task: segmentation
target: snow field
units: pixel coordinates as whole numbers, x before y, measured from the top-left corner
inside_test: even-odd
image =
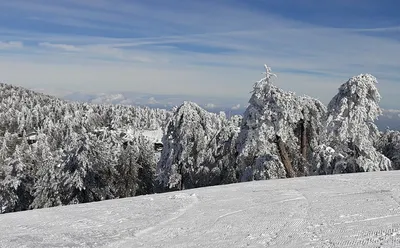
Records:
[[[85,204],[74,205],[6,214],[0,216],[0,247],[400,247],[400,172],[378,172],[260,181],[202,188],[161,194],[150,195]]]

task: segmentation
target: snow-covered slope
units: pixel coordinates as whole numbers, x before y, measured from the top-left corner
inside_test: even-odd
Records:
[[[211,187],[93,203],[65,206],[0,215],[0,247],[231,247],[400,247],[400,172],[393,171],[310,177],[277,180],[259,181]]]

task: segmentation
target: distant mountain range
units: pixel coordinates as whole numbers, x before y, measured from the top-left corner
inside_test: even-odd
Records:
[[[392,130],[400,130],[400,110],[387,109],[383,109],[383,115],[379,117],[379,119],[375,122],[378,127],[380,130],[384,130],[388,128]]]
[[[117,104],[139,106],[145,106],[153,108],[161,108],[171,110],[173,107],[181,105],[185,101],[190,101],[198,103],[198,105],[207,110],[214,113],[225,112],[228,117],[234,115],[242,115],[248,105],[248,99],[241,98],[215,97],[205,97],[178,95],[162,95],[129,92],[97,93],[71,92],[60,92],[57,94],[52,91],[53,95],[57,95],[65,100],[101,104]],[[400,110],[392,109],[383,109],[383,113],[375,123],[380,130],[383,131],[388,128],[392,130],[400,130]],[[44,91],[39,89],[34,89],[37,91]]]

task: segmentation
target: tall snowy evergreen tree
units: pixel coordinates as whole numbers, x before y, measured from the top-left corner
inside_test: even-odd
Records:
[[[377,150],[380,152],[392,161],[392,165],[393,169],[398,170],[400,169],[400,133],[399,131],[395,131],[387,130],[380,138],[376,143]]]
[[[212,185],[218,184],[225,180],[220,175],[224,165],[221,162],[222,158],[230,152],[229,146],[224,148],[227,142],[232,142],[232,135],[238,131],[234,129],[224,128],[232,124],[226,119],[225,115],[219,115],[207,112],[196,104],[191,102],[184,102],[176,111],[174,116],[169,123],[166,134],[163,139],[164,147],[158,166],[158,181],[160,189],[184,189]]]
[[[138,155],[138,151],[137,147],[133,146],[129,143],[126,147],[121,146],[117,164],[116,168],[118,173],[119,178],[116,181],[116,186],[117,194],[121,197],[128,197],[135,196],[137,191],[138,185],[138,164],[136,163]]]
[[[351,78],[339,88],[339,92],[331,101],[328,106],[327,131],[327,136],[326,145],[333,148],[335,152],[329,158],[332,160],[325,160],[326,167],[335,173],[386,170],[392,169],[391,161],[386,157],[377,151],[374,146],[381,135],[373,121],[381,114],[381,110],[378,105],[381,97],[376,87],[377,82],[376,78],[368,74],[362,74]]]
[[[267,179],[274,178],[291,177],[310,174],[309,168],[313,161],[313,152],[320,143],[319,137],[323,134],[323,120],[326,110],[323,104],[317,100],[306,97],[299,97],[291,92],[286,92],[274,85],[272,81],[273,74],[271,72],[269,67],[265,66],[265,77],[259,81],[255,83],[252,95],[249,101],[249,106],[244,114],[239,137],[237,141],[238,163],[242,181]]]
[[[140,148],[139,149],[136,164],[137,162],[138,168],[138,173],[137,178],[138,183],[137,187],[136,195],[141,195],[154,193],[154,189],[155,185],[154,185],[156,170],[157,161],[154,152],[154,144],[147,142],[146,138],[140,135],[137,140],[137,144]]]
[[[32,192],[33,200],[30,207],[35,209],[40,208],[50,207],[62,205],[62,200],[63,186],[61,183],[61,157],[60,150],[51,151],[50,146],[42,139],[37,142],[38,144],[36,145],[37,149],[36,165],[37,169],[35,175],[35,181]]]

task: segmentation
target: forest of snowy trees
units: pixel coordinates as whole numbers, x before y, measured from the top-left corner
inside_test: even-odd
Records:
[[[117,105],[99,105],[68,102],[18,87],[0,83],[0,212],[4,213],[32,209],[126,197],[144,194],[247,181],[327,174],[400,169],[400,132],[388,130],[384,133],[379,132],[373,121],[382,113],[379,107],[380,96],[376,87],[377,79],[367,73],[355,76],[340,86],[338,93],[327,106],[315,99],[284,91],[273,84],[273,75],[266,65],[265,77],[254,84],[248,108],[242,116],[226,117],[224,113],[217,114],[208,112],[192,102],[185,102],[173,111]],[[156,153],[153,142],[141,134],[140,130],[157,130],[163,130],[163,148],[161,154]]]
[[[94,105],[71,103],[24,89],[0,83],[0,212],[10,212],[30,209],[95,201],[153,193],[155,172],[157,161],[154,152],[153,144],[149,143],[146,138],[136,131],[145,129],[151,130],[163,127],[171,116],[170,112],[164,110],[115,105]]]

